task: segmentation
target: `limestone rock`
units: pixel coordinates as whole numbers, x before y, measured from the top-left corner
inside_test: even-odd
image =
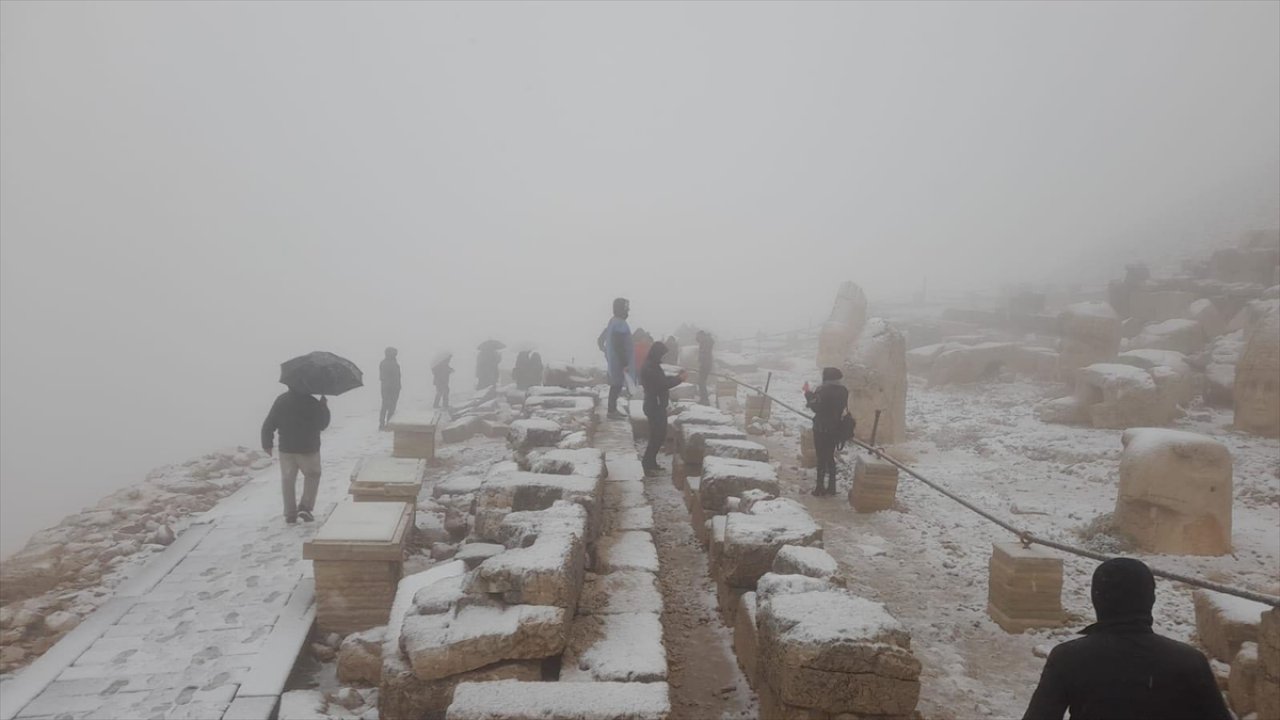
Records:
[[[703,462],[705,454],[705,442],[714,439],[746,441],[748,437],[746,433],[728,425],[709,425],[697,423],[686,423],[678,426],[676,434],[676,448],[681,460],[689,465],[698,466]]]
[[[1061,337],[1058,355],[1058,375],[1069,382],[1074,381],[1076,369],[1108,360],[1114,357],[1119,350],[1122,332],[1120,319],[1114,310],[1105,303],[1089,302],[1068,306],[1059,316],[1059,332]]]
[[[663,608],[663,601],[654,573],[641,570],[620,570],[606,574],[587,573],[578,608],[579,615],[593,615],[646,612],[660,614]]]
[[[1260,670],[1257,644],[1253,642],[1243,642],[1231,663],[1227,690],[1231,708],[1239,717],[1243,717],[1254,711],[1255,699]]]
[[[768,450],[762,445],[753,441],[745,440],[719,439],[706,439],[704,445],[705,456],[710,456],[740,460],[760,462],[768,462],[769,458]]]
[[[1249,600],[1198,588],[1193,593],[1198,641],[1211,657],[1224,662],[1231,662],[1245,642],[1258,642],[1262,614],[1269,606]]]
[[[1183,318],[1177,318],[1147,325],[1131,342],[1130,347],[1135,349],[1144,348],[1171,350],[1189,355],[1197,353],[1204,349],[1206,341],[1204,330],[1199,322]]]
[[[656,573],[659,567],[656,549],[649,533],[640,531],[625,531],[601,538],[598,545],[595,569],[603,574],[626,570],[639,570]]]
[[[382,659],[381,655],[386,633],[386,626],[379,626],[368,630],[348,635],[341,643],[337,656],[337,676],[341,682],[351,685],[377,686],[381,678]]]
[[[971,383],[997,377],[1003,369],[1014,365],[1018,346],[1013,343],[991,343],[963,346],[941,353],[932,364],[929,375],[929,386]]]
[[[830,316],[820,329],[817,367],[842,367],[851,355],[854,344],[862,332],[866,319],[867,299],[860,287],[851,282],[843,282],[840,287]]]
[[[383,680],[379,689],[378,700],[379,716],[391,720],[413,718],[421,720],[444,720],[457,686],[463,683],[477,683],[507,680],[533,682],[542,680],[542,662],[538,660],[503,661],[480,669],[465,672],[442,679],[426,681],[419,678],[406,666],[392,665],[393,671],[384,670]]]
[[[575,449],[557,449],[542,451],[536,451],[529,457],[529,471],[536,473],[567,475],[575,475],[603,479],[606,474],[603,450],[591,448]]]
[[[559,441],[561,437],[561,426],[557,423],[546,419],[531,418],[517,420],[512,423],[508,435],[508,442],[517,453],[527,453],[537,447],[554,447]]]
[[[671,712],[667,683],[630,683],[610,682],[576,683],[570,688],[563,683],[506,682],[469,682],[458,685],[447,715],[448,720],[666,720]]]
[[[770,569],[779,550],[786,545],[821,545],[822,529],[798,502],[784,498],[752,503],[747,513],[728,513],[725,522],[724,544],[715,570],[718,580],[735,587],[753,588],[757,580]]]
[[[699,490],[699,498],[703,509],[713,513],[724,512],[726,498],[739,495],[749,490],[759,490],[775,495],[780,492],[776,471],[769,463],[710,456],[704,458],[703,470]]]
[[[584,537],[586,528],[584,522],[578,532],[541,532],[531,546],[515,548],[489,558],[480,563],[468,586],[469,592],[485,594],[499,594],[507,603],[554,606],[573,610],[576,606],[583,579],[586,556]]]
[[[1237,365],[1233,388],[1234,410],[1234,423],[1237,428],[1266,437],[1280,437],[1280,312],[1272,312],[1265,316],[1248,335],[1244,350]]]
[[[858,340],[851,361],[844,366],[844,383],[849,390],[849,410],[856,422],[855,429],[858,438],[869,442],[876,410],[882,411],[877,431],[877,443],[887,445],[902,442],[907,438],[905,425],[907,388],[906,341],[903,333],[882,318],[873,318],[867,323]]]
[[[663,629],[658,614],[642,612],[579,616],[572,623],[561,672],[561,681],[620,682],[647,682],[664,681],[667,677],[666,651],[662,641]]]
[[[471,415],[453,421],[443,427],[441,431],[441,441],[445,443],[454,443],[463,442],[479,434],[483,434],[487,430],[487,425],[483,418],[475,415]]]
[[[531,605],[497,606],[474,605],[456,608],[452,611],[435,615],[409,615],[404,619],[401,639],[402,647],[416,675],[423,680],[436,680],[506,660],[545,658],[560,653],[565,644],[568,616],[564,608]]]
[[[827,578],[835,575],[838,570],[838,566],[835,560],[825,550],[815,547],[790,545],[780,548],[775,558],[770,572],[781,574],[795,574],[818,578]]]
[[[1115,515],[1116,526],[1132,537],[1139,546],[1150,552],[1199,555],[1220,555],[1230,552],[1232,525],[1232,460],[1225,446],[1211,438],[1192,433],[1152,428],[1132,428],[1123,434],[1119,487]]]

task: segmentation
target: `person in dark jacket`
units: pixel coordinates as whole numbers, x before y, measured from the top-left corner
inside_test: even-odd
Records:
[[[433,382],[436,392],[433,404],[433,408],[449,409],[450,376],[453,370],[450,364],[451,354],[444,354],[432,367]]]
[[[836,494],[836,450],[841,441],[841,425],[843,416],[848,412],[848,391],[841,382],[843,376],[839,368],[827,367],[822,370],[822,384],[814,391],[805,393],[807,407],[814,411],[813,426],[813,442],[817,460],[816,487],[811,493],[816,496]],[[829,482],[824,488],[824,475],[829,478]]]
[[[379,429],[385,429],[387,423],[394,414],[401,390],[401,369],[397,360],[397,349],[389,346],[385,351],[385,357],[381,362],[379,370],[380,378],[382,403],[380,413]]]
[[[1228,720],[1232,717],[1226,707],[1206,657],[1194,647],[1153,633],[1152,611],[1155,599],[1155,579],[1145,563],[1131,558],[1115,558],[1099,564],[1092,577],[1091,597],[1098,621],[1080,631],[1085,636],[1057,645],[1050,653],[1023,720],[1061,720],[1068,710],[1071,720],[1090,720],[1106,718],[1138,718],[1154,720]]]
[[[500,375],[501,354],[497,348],[492,346],[487,346],[480,349],[477,356],[476,371],[477,384],[476,389],[481,390],[498,384]]]
[[[646,475],[656,475],[662,472],[657,460],[657,456],[666,439],[667,421],[667,411],[670,389],[684,381],[686,374],[682,371],[678,377],[668,378],[660,364],[668,349],[663,342],[655,342],[649,349],[640,373],[640,381],[644,391],[643,409],[648,422],[649,438],[642,464]]]
[[[713,370],[713,352],[714,340],[711,334],[703,330],[699,330],[696,335],[698,350],[698,385],[701,405],[709,405],[709,399],[707,386],[709,377]]]
[[[301,389],[291,386],[288,391],[277,397],[264,421],[261,431],[261,444],[267,454],[272,455],[275,436],[278,431],[284,514],[287,523],[294,524],[299,518],[311,523],[321,474],[320,435],[330,424],[330,411],[325,398],[317,399]],[[301,501],[296,501],[296,479],[300,470],[303,474],[304,486]]]

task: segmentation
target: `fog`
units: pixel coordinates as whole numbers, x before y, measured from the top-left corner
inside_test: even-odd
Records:
[[[594,342],[616,295],[632,299],[632,324],[664,335],[688,320],[726,337],[805,326],[824,317],[838,281],[857,280],[873,301],[910,296],[925,282],[938,295],[1026,282],[1091,281],[1113,276],[1119,263],[1280,223],[1280,5],[1274,3],[848,4],[173,3],[2,3],[0,16],[0,549],[10,553],[34,530],[144,476],[150,468],[232,444],[254,445],[283,359],[318,348],[357,360],[373,386],[383,346],[400,347],[407,399],[426,394],[430,353],[452,347],[464,388],[479,340],[537,341],[547,357],[598,362]],[[336,411],[375,411],[375,389],[334,398]]]

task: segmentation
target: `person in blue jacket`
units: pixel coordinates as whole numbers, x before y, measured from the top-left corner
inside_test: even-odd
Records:
[[[626,417],[617,410],[618,399],[626,382],[626,375],[633,356],[633,343],[631,331],[627,322],[629,314],[629,301],[624,298],[616,298],[613,302],[613,316],[598,338],[598,346],[605,355],[608,369],[609,392],[607,417],[611,419],[622,419]]]

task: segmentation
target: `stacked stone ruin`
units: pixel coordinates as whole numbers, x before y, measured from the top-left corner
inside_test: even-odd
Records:
[[[1239,718],[1255,713],[1258,719],[1280,717],[1280,609],[1244,599],[1206,590],[1197,590],[1193,593],[1197,641],[1210,658],[1230,666],[1225,689],[1230,706]]]

